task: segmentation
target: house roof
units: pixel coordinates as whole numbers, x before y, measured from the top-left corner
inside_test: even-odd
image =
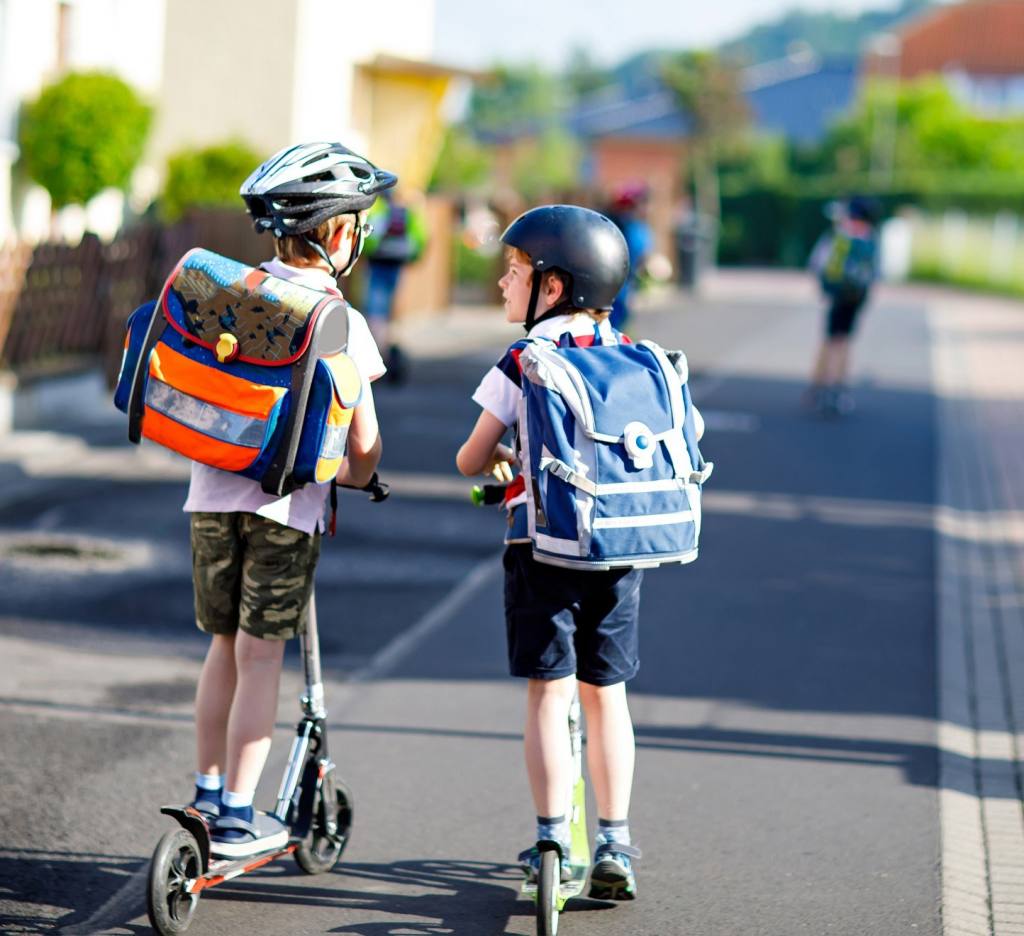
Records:
[[[568,122],[569,129],[581,137],[593,139],[612,136],[675,139],[687,136],[692,128],[691,117],[681,110],[671,92],[664,88],[634,97],[623,94],[613,96],[605,95],[603,100],[589,99],[570,115]]]
[[[896,31],[901,41],[900,74],[907,79],[922,73],[954,68],[978,75],[1008,75],[1024,73],[1024,3],[1019,0],[971,0],[963,3],[938,7],[910,21]]]
[[[856,92],[858,73],[857,64],[852,60],[820,60],[812,56],[756,66],[745,70],[743,84],[753,121],[759,130],[781,134],[796,143],[812,143],[822,139],[832,122],[848,108]]]
[[[798,143],[812,143],[822,138],[831,122],[848,107],[855,95],[858,71],[855,60],[823,59],[808,53],[745,68],[741,77],[741,87],[749,105],[753,122],[758,130],[781,134]],[[620,70],[617,82],[585,97],[573,110],[544,122],[531,122],[485,135],[490,142],[503,142],[526,136],[534,136],[555,125],[585,140],[613,138],[675,140],[691,135],[693,118],[679,106],[673,93],[665,86],[654,66],[644,59]]]

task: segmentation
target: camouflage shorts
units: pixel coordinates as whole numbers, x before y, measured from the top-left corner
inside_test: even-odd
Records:
[[[239,629],[259,638],[284,640],[304,632],[320,545],[319,531],[311,535],[251,513],[215,513],[197,512],[191,514],[191,536],[196,619],[200,629],[211,634],[230,634]]]

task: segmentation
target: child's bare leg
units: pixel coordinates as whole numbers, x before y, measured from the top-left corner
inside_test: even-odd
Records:
[[[575,676],[552,680],[529,679],[527,694],[527,712],[524,736],[526,762],[530,785],[538,816],[553,817],[561,816],[566,812],[571,778],[571,756],[568,740],[568,715],[575,688]]]
[[[237,669],[237,682],[227,730],[227,748],[228,764],[226,790],[235,793],[250,794],[254,792],[271,745],[271,737],[276,717],[280,679],[285,641],[262,639],[239,631],[235,643],[235,662]]]
[[[831,385],[844,385],[847,380],[850,354],[850,340],[846,337],[835,337],[830,342],[830,378]]]
[[[628,814],[634,768],[635,751],[634,734],[626,696],[625,682],[603,687],[579,682],[580,699],[586,716],[587,758],[590,777],[594,790],[599,817],[608,820],[625,820]]]
[[[826,385],[827,381],[829,354],[829,343],[826,341],[820,345],[816,358],[811,378],[811,383],[813,387],[821,387]]]
[[[197,686],[196,704],[197,767],[200,774],[224,776],[227,760],[227,726],[236,683],[235,650],[235,634],[213,635]]]

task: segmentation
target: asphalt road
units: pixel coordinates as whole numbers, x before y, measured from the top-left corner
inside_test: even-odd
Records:
[[[613,906],[581,900],[562,920],[565,934],[938,934],[940,930],[936,785],[933,530],[935,414],[930,388],[929,339],[922,307],[884,296],[868,313],[859,350],[858,410],[831,423],[802,412],[798,397],[820,324],[813,292],[790,281],[752,278],[697,303],[672,298],[639,317],[637,332],[689,350],[697,402],[709,417],[704,452],[717,466],[707,492],[701,559],[693,566],[650,572],[645,584],[640,674],[631,686],[639,758],[631,827],[644,852],[636,904]],[[197,934],[341,933],[368,936],[532,934],[531,906],[519,899],[514,857],[532,836],[532,814],[521,757],[523,686],[505,675],[499,564],[501,517],[469,506],[452,474],[452,455],[477,414],[468,394],[498,348],[415,362],[411,384],[377,392],[386,449],[383,471],[397,479],[395,495],[383,506],[347,497],[336,540],[325,545],[318,586],[333,749],[357,799],[354,835],[343,865],[327,876],[307,877],[287,860],[207,893],[191,930]],[[0,505],[0,656],[5,676],[0,694],[0,932],[147,932],[141,894],[145,861],[166,823],[157,806],[186,796],[193,767],[189,706],[204,642],[193,626],[182,481],[140,477],[129,469],[115,484],[89,475],[88,457],[61,435],[55,444],[67,463]],[[298,672],[288,670],[263,798],[271,800],[297,710]],[[121,426],[104,419],[78,432],[95,448],[121,453]]]

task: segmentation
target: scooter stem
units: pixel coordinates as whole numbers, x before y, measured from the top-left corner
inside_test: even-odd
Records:
[[[325,699],[321,668],[316,609],[315,593],[310,598],[307,627],[305,633],[299,637],[304,666],[306,687],[301,700],[304,713],[309,717],[315,719],[326,719]]]

